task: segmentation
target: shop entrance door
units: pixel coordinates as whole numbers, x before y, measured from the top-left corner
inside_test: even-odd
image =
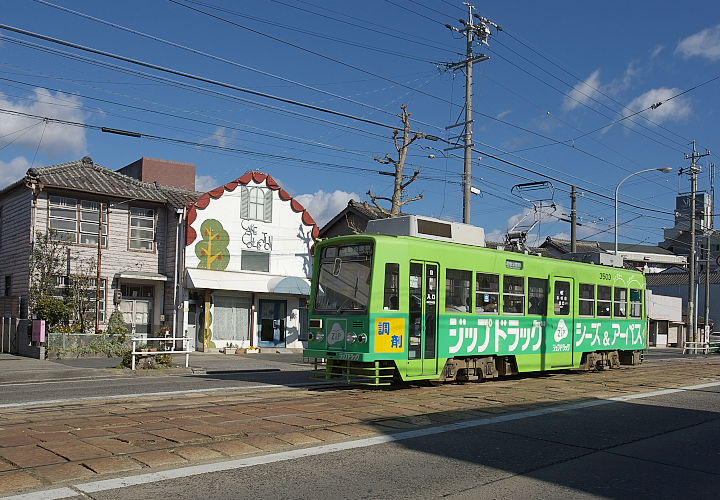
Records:
[[[259,301],[259,345],[269,347],[285,347],[286,343],[285,336],[285,324],[287,313],[287,304],[285,300],[270,300],[264,299]]]

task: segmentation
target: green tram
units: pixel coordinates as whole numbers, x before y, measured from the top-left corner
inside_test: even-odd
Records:
[[[306,357],[326,360],[326,378],[341,377],[350,382],[373,385],[389,385],[393,382],[426,380],[432,382],[480,380],[518,373],[570,369],[600,369],[640,363],[646,344],[645,278],[641,272],[606,266],[568,261],[484,247],[484,235],[459,244],[456,235],[474,226],[408,217],[406,223],[415,230],[393,231],[402,234],[363,234],[335,237],[320,241],[316,247],[310,306],[308,347],[304,352]],[[378,220],[377,233],[388,232]]]

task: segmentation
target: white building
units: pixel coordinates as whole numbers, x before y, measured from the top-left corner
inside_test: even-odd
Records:
[[[186,242],[181,283],[184,287],[183,315],[178,315],[182,322],[177,329],[196,339],[196,350],[218,349],[229,346],[246,347],[302,348],[307,321],[307,307],[312,263],[311,250],[320,230],[309,213],[268,175],[260,172],[249,172],[236,180],[206,193],[188,207],[186,213]]]

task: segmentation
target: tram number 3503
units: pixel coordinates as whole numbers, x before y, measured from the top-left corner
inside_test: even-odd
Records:
[[[601,273],[603,272],[599,273],[599,276],[601,280],[607,280],[611,281],[612,279],[612,275],[609,273]]]

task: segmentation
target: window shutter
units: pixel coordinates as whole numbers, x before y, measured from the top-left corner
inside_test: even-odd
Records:
[[[249,219],[249,190],[246,186],[242,186],[241,191],[241,202],[240,217],[244,219]]]
[[[268,189],[264,191],[264,214],[263,221],[270,223],[272,222],[272,209],[273,195],[272,190]]]

